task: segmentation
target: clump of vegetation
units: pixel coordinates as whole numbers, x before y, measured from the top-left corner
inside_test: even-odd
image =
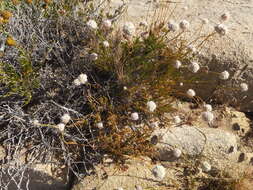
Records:
[[[217,34],[224,35],[228,32],[224,25],[219,25],[209,34],[189,42],[184,37],[191,24],[184,19],[178,24],[164,20],[157,21],[147,24],[143,21],[138,28],[132,23],[128,22],[121,28],[115,28],[118,17],[125,8],[120,6],[114,14],[106,13],[102,5],[96,5],[92,2],[83,2],[79,0],[42,1],[38,0],[15,1],[0,1],[1,17],[1,34],[4,39],[1,43],[0,86],[0,103],[1,111],[0,130],[1,134],[0,139],[1,144],[7,151],[6,158],[3,162],[7,165],[11,162],[7,158],[14,157],[22,150],[26,149],[27,166],[39,161],[44,163],[55,162],[68,166],[68,171],[78,177],[83,172],[80,168],[88,169],[101,161],[105,153],[118,163],[123,164],[128,157],[139,156],[155,156],[155,146],[151,139],[151,135],[154,129],[154,119],[170,122],[163,116],[163,112],[173,112],[171,104],[176,96],[183,96],[200,104],[204,102],[197,97],[194,89],[190,89],[186,92],[180,90],[181,85],[193,87],[199,84],[202,75],[205,71],[195,59],[198,54],[197,50]],[[24,169],[11,171],[22,179]],[[228,79],[229,73],[224,70],[220,78],[224,80]],[[208,123],[212,120],[208,117]],[[3,180],[3,184],[9,184]]]

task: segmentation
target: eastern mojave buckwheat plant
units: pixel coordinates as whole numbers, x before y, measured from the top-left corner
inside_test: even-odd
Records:
[[[2,162],[1,175],[7,175],[7,178],[0,178],[1,186],[6,187],[14,183],[18,189],[22,189],[23,184],[22,180],[26,177],[26,169],[37,163],[55,163],[66,168],[68,173],[77,177],[86,172],[96,164],[101,162],[104,155],[107,155],[117,163],[122,165],[129,157],[144,156],[155,157],[155,145],[150,138],[155,127],[161,127],[156,122],[161,121],[165,124],[180,123],[181,119],[177,116],[174,121],[166,120],[163,113],[175,111],[171,105],[176,97],[184,97],[195,102],[204,109],[203,118],[211,125],[213,117],[212,110],[198,97],[197,89],[201,82],[201,77],[208,74],[217,75],[218,80],[224,80],[229,79],[229,73],[225,71],[221,73],[213,73],[197,62],[197,57],[201,48],[213,38],[226,35],[228,30],[223,23],[218,24],[210,33],[187,41],[186,36],[191,27],[190,23],[186,19],[178,22],[155,13],[153,22],[142,21],[139,25],[127,21],[121,28],[117,23],[120,16],[124,11],[124,6],[120,7],[112,14],[106,11],[106,2],[99,4],[92,1],[70,0],[6,0],[0,2],[1,39],[0,50],[0,141],[5,150],[6,155]],[[248,87],[246,83],[242,83],[237,89],[247,92]],[[25,158],[21,163],[17,156],[22,153]],[[229,15],[222,15],[222,20],[227,20]],[[182,87],[189,86],[189,90],[181,91]],[[203,25],[207,24],[207,20],[203,20]],[[213,81],[203,81],[204,84]],[[11,178],[12,174],[18,177]]]

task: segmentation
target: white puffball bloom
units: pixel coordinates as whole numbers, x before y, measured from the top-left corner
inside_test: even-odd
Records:
[[[190,23],[186,20],[182,20],[179,24],[179,26],[182,30],[186,30],[190,27]]]
[[[213,123],[212,122],[214,118],[214,114],[213,113],[209,111],[206,111],[202,113],[202,119],[207,122],[209,123]]]
[[[57,127],[59,130],[59,131],[63,132],[65,129],[65,124],[63,123],[59,123],[57,126]]]
[[[36,119],[31,122],[35,125],[40,125],[39,120]]]
[[[194,73],[197,73],[200,68],[199,64],[196,62],[192,62],[188,67],[189,70]]]
[[[226,13],[222,14],[220,18],[221,18],[221,20],[225,21],[229,19],[230,17],[230,13],[228,12],[224,12]]]
[[[183,86],[184,84],[182,82],[178,85]]]
[[[112,25],[111,20],[107,19],[108,20],[104,20],[102,23],[102,26],[106,29],[110,29]]]
[[[230,74],[229,73],[229,72],[225,70],[226,71],[224,71],[220,73],[220,77],[219,78],[223,80],[227,80],[228,79]]]
[[[66,113],[67,114],[65,114],[61,117],[61,121],[65,124],[67,124],[70,120],[71,119],[70,115]]]
[[[135,112],[131,114],[131,119],[135,121],[139,119],[139,116],[137,112]]]
[[[171,20],[168,22],[168,29],[173,32],[177,31],[178,29],[179,31],[179,26],[175,21]]]
[[[203,107],[205,111],[207,111],[211,112],[212,110],[212,106],[209,104],[204,104],[204,106]]]
[[[135,34],[135,27],[133,23],[131,22],[126,22],[123,27],[123,32],[127,35],[131,36]]]
[[[155,102],[153,101],[148,101],[147,104],[148,109],[151,113],[152,112],[155,110],[157,106]]]
[[[89,29],[94,30],[98,28],[98,26],[95,20],[90,20],[85,24],[87,25]]]
[[[241,91],[246,92],[244,91],[248,91],[248,84],[244,83],[241,83],[240,86]]]
[[[216,32],[222,36],[227,34],[228,33],[228,29],[225,25],[221,24],[218,25],[214,27],[214,28]]]
[[[176,148],[173,150],[173,155],[175,158],[179,158],[181,156],[182,152],[180,149]]]
[[[101,122],[99,122],[96,124],[97,128],[102,129],[103,129],[103,123]]]
[[[128,89],[125,85],[123,88],[123,90],[127,90]]]
[[[94,61],[98,59],[98,54],[96,53],[91,53],[89,56],[92,61]]]
[[[152,170],[153,175],[157,178],[161,180],[165,177],[166,173],[166,169],[161,165],[156,165]]]
[[[77,86],[81,85],[81,83],[78,78],[73,81],[73,82],[75,86]]]
[[[88,78],[86,74],[80,74],[78,77],[78,79],[81,84],[85,84],[88,80]]]
[[[202,170],[205,172],[209,172],[211,169],[211,165],[206,161],[204,161],[201,166]]]
[[[209,22],[210,21],[206,18],[202,18],[202,20],[201,18],[202,24],[208,24]]]
[[[177,59],[174,63],[174,67],[177,69],[179,69],[181,67],[182,63],[178,60]]]
[[[189,89],[187,92],[187,95],[190,97],[194,97],[196,94],[194,90],[193,89]]]
[[[103,41],[103,46],[106,48],[110,46],[108,41]]]
[[[181,123],[181,118],[179,116],[175,116],[173,117],[173,121],[176,125],[177,124]]]
[[[145,21],[141,21],[139,25],[145,27],[149,26],[147,25],[149,24]]]

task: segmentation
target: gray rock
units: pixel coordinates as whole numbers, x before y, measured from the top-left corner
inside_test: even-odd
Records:
[[[210,158],[217,159],[227,159],[235,161],[239,157],[236,157],[237,153],[237,141],[236,136],[231,133],[227,132],[223,130],[210,128],[199,128],[192,126],[184,125],[180,127],[174,127],[170,129],[159,129],[153,133],[158,136],[159,142],[157,146],[159,150],[159,155],[162,160],[170,160],[173,156],[172,151],[174,147],[181,149],[184,154],[192,156],[197,156],[201,155],[206,156]],[[232,152],[230,151],[231,147],[234,147]]]

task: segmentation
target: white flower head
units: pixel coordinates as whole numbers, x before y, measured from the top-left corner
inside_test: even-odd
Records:
[[[64,114],[61,118],[61,122],[65,124],[67,124],[70,120],[71,119],[70,115],[66,113],[67,114]]]
[[[182,20],[179,24],[179,26],[182,30],[186,30],[190,27],[190,23],[186,20]]]
[[[123,90],[127,90],[128,89],[125,85],[123,88]]]
[[[206,161],[204,161],[201,166],[202,170],[205,172],[209,172],[211,169],[211,165]]]
[[[106,48],[110,46],[108,41],[103,41],[103,46]]]
[[[184,85],[181,81],[179,85],[182,86]]]
[[[182,63],[178,60],[177,59],[174,63],[174,67],[177,69],[179,69],[181,67]]]
[[[196,95],[195,91],[193,89],[189,89],[187,92],[187,95],[192,98],[193,97]]]
[[[148,109],[151,113],[152,112],[155,110],[157,106],[155,102],[153,101],[148,101],[147,104]]]
[[[230,13],[228,12],[226,12],[222,14],[220,18],[221,18],[222,21],[225,21],[229,19],[230,17]]]
[[[230,74],[229,73],[229,72],[225,70],[226,71],[221,72],[219,78],[223,80],[227,80],[228,79]]]
[[[175,21],[171,20],[168,22],[168,29],[173,32],[177,31],[178,29],[179,31],[179,26]]]
[[[102,129],[104,128],[103,123],[101,122],[99,122],[96,124],[97,128]]]
[[[59,130],[59,131],[63,132],[65,129],[65,124],[63,123],[59,123],[57,126],[57,127]]]
[[[202,119],[207,122],[209,123],[213,123],[212,122],[214,118],[214,114],[213,113],[209,111],[206,111],[202,113]]]
[[[81,84],[85,84],[88,80],[88,78],[86,74],[80,74],[78,77],[78,79]]]
[[[131,22],[126,22],[123,27],[123,31],[126,35],[133,36],[135,33],[135,27],[133,23]]]
[[[156,165],[152,170],[153,175],[157,178],[161,180],[165,177],[166,173],[166,169],[161,165]]]
[[[73,82],[75,86],[77,86],[81,85],[81,83],[77,77]]]
[[[97,23],[95,22],[97,21],[90,19],[92,20],[90,20],[86,23],[87,27],[91,30],[96,30],[98,27]]]
[[[139,119],[139,114],[136,112],[132,113],[131,114],[131,119],[135,121]]]
[[[40,125],[39,120],[36,119],[32,121],[33,125]]]
[[[189,70],[194,73],[197,73],[200,68],[199,64],[196,62],[192,62],[188,67]]]
[[[221,35],[219,36],[223,36],[227,34],[228,33],[228,29],[225,25],[221,24],[217,25],[214,27],[214,28],[217,33]]]
[[[111,20],[107,19],[108,20],[104,20],[102,23],[102,26],[106,29],[110,29],[112,25]]]
[[[148,25],[147,21],[141,21],[139,25],[143,27],[147,27]]]
[[[207,111],[211,112],[212,110],[212,105],[208,104],[204,104],[203,107],[205,111]]]
[[[96,53],[91,53],[89,56],[89,58],[93,61],[97,60],[98,58],[98,54]]]
[[[176,125],[177,124],[181,123],[181,118],[179,116],[175,116],[173,117],[173,121]]]
[[[204,25],[209,23],[209,20],[207,18],[203,18],[201,19],[202,23],[203,25],[204,23]]]
[[[179,158],[181,156],[182,152],[180,149],[176,148],[173,150],[173,155],[175,158]]]
[[[248,84],[244,83],[241,83],[240,86],[241,91],[246,92],[244,91],[248,91]]]

